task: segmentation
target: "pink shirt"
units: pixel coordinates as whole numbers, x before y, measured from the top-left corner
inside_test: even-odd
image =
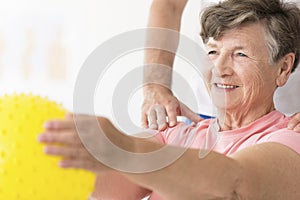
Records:
[[[229,156],[234,153],[250,146],[266,142],[276,142],[287,146],[300,154],[300,134],[287,129],[287,124],[290,118],[277,111],[274,111],[253,122],[247,126],[233,130],[228,131],[216,132],[217,128],[216,119],[205,120],[196,124],[188,125],[181,123],[176,126],[158,134],[157,138],[164,143],[185,147],[200,149],[214,150],[215,151],[223,154]],[[153,193],[148,200],[162,200],[157,194]],[[205,156],[205,152],[200,150],[200,155]]]

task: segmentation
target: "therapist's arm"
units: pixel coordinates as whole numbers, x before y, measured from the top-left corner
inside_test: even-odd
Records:
[[[145,53],[144,82],[145,84],[143,88],[144,92],[144,100],[142,108],[141,122],[143,127],[148,127],[155,129],[163,130],[169,126],[173,126],[177,124],[176,116],[181,115],[185,116],[194,121],[198,122],[201,118],[181,103],[171,92],[172,70],[175,54],[163,50],[153,49],[147,49]],[[182,14],[188,0],[153,0],[150,11],[148,25],[149,29],[151,27],[168,29],[179,32],[180,28]],[[167,32],[154,34],[148,34],[147,39],[150,43],[154,41],[166,47],[171,47],[172,50],[176,51],[179,39],[179,34],[169,34]],[[157,104],[163,105],[166,108],[157,112],[157,110],[152,110],[151,116],[149,112],[152,106]],[[166,122],[166,116],[169,120],[169,123]]]

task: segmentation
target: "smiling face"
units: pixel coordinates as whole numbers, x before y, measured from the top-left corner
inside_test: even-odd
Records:
[[[273,106],[273,94],[277,86],[276,81],[278,74],[279,65],[276,64],[272,66],[269,62],[269,55],[266,34],[262,25],[258,23],[242,25],[241,27],[226,31],[222,36],[216,40],[210,37],[206,45],[207,53],[214,65],[211,71],[209,79],[209,90],[213,101],[218,110],[224,110],[232,112],[243,112],[247,113],[250,109],[256,109]]]

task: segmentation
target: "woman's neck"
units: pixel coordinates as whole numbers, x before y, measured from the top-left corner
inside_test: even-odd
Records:
[[[231,130],[239,128],[246,126],[265,115],[275,110],[274,103],[270,104],[272,105],[263,105],[265,106],[260,105],[256,107],[252,107],[246,111],[241,110],[243,109],[227,110],[218,110],[218,122],[220,129],[220,131],[224,131]]]

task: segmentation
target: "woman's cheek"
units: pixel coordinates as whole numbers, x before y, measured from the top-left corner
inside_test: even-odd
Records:
[[[243,80],[245,86],[245,96],[249,99],[247,100],[251,101],[260,94],[261,90],[264,86],[264,80],[262,74],[258,71],[260,70],[256,69],[252,71],[245,74],[245,76]]]

